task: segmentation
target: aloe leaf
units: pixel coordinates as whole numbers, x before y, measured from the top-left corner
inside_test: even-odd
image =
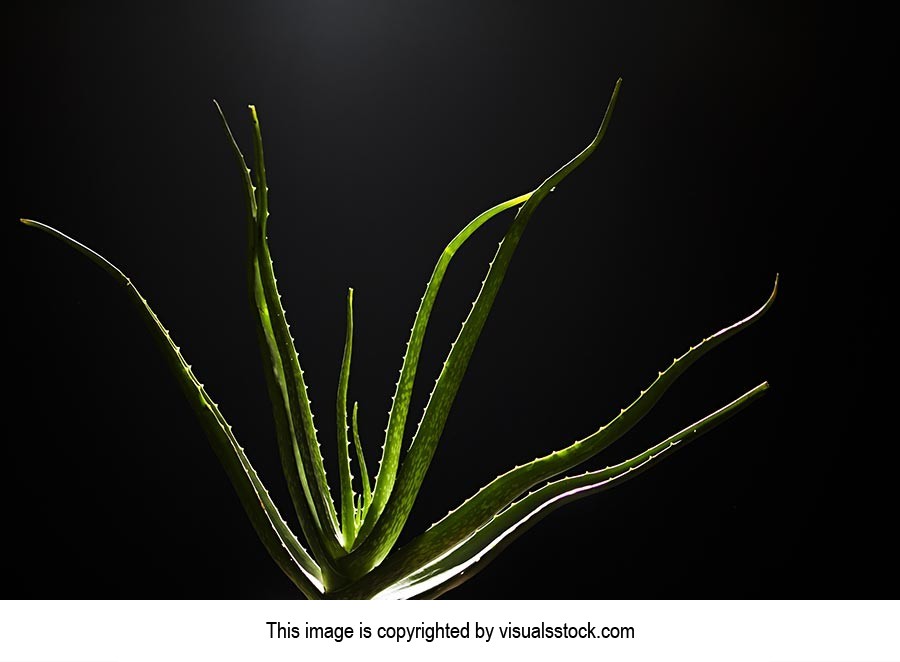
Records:
[[[194,374],[166,329],[144,298],[124,273],[103,257],[83,244],[47,225],[28,219],[20,219],[25,225],[42,230],[83,254],[111,275],[127,292],[140,311],[208,436],[211,446],[226,471],[253,526],[262,542],[281,569],[309,598],[321,598],[323,588],[319,567],[300,544],[281,516],[218,407]]]
[[[758,310],[742,320],[717,332],[675,359],[637,399],[609,423],[593,434],[565,448],[517,467],[498,477],[452,512],[390,556],[383,564],[374,570],[366,580],[384,587],[445,554],[471,535],[520,495],[535,485],[583,463],[621,437],[652,409],[669,387],[697,360],[709,351],[760,319],[773,305],[777,293],[778,277],[769,298]]]
[[[285,377],[294,429],[301,439],[297,446],[302,468],[305,473],[319,525],[323,545],[332,558],[340,557],[346,552],[341,545],[341,537],[335,509],[328,486],[320,448],[317,439],[307,390],[292,334],[288,325],[275,278],[273,263],[267,241],[268,201],[268,191],[260,126],[255,108],[250,106],[256,164],[257,235],[256,243],[261,279],[280,358],[285,369]]]
[[[348,291],[346,319],[346,336],[338,387],[336,406],[338,453],[338,462],[340,478],[341,500],[341,522],[344,539],[344,547],[348,550],[352,547],[356,532],[356,516],[350,466],[347,409],[347,398],[352,352],[353,330],[353,290],[351,287]]]
[[[696,438],[711,430],[763,395],[769,386],[765,382],[730,403],[629,460],[607,468],[557,480],[548,484],[509,506],[445,556],[397,583],[377,596],[395,598],[434,598],[470,579],[487,565],[505,548],[551,512],[568,503],[606,490],[644,471]]]
[[[534,211],[543,199],[569,174],[588,158],[603,139],[612,116],[621,84],[620,78],[616,83],[600,127],[595,137],[587,147],[543,182],[520,209],[499,247],[482,287],[438,377],[415,436],[401,467],[397,484],[382,516],[367,539],[343,561],[340,567],[353,576],[361,576],[380,563],[390,551],[404,526],[428,468],[470,359],[521,237]]]
[[[366,508],[367,513],[371,510],[371,516],[366,516],[359,532],[358,542],[367,536],[380,516],[390,496],[395,482],[408,411],[422,345],[430,316],[445,274],[454,255],[470,236],[489,220],[501,212],[526,202],[533,193],[527,193],[501,203],[483,212],[464,227],[444,249],[429,280],[414,321],[392,403],[378,472],[375,479],[375,488],[370,507]]]
[[[352,413],[352,431],[354,443],[360,469],[362,488],[362,493],[360,496],[360,505],[357,526],[362,522],[370,506],[372,499],[372,495],[366,462],[362,447],[358,429],[358,402],[354,402]]]
[[[232,132],[222,109],[217,101],[213,100],[234,155],[241,172],[241,178],[248,215],[248,244],[252,249],[255,245],[257,210],[255,191],[251,176],[251,171],[248,166],[241,150]]]
[[[319,563],[328,563],[329,557],[324,551],[319,541],[318,522],[306,478],[297,460],[299,453],[290,413],[290,403],[281,360],[262,286],[256,247],[256,220],[257,210],[255,192],[250,171],[219,104],[214,101],[240,171],[247,211],[248,249],[248,290],[256,324],[258,340],[263,361],[263,371],[272,406],[280,459],[290,495],[304,535]]]

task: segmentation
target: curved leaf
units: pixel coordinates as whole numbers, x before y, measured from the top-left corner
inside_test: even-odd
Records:
[[[360,469],[362,485],[362,493],[360,496],[360,502],[357,514],[357,529],[358,529],[366,514],[371,504],[372,496],[365,457],[363,451],[358,429],[358,402],[354,402],[352,414],[352,431],[354,443]]]
[[[408,517],[432,458],[450,410],[474,349],[518,244],[532,214],[543,199],[569,174],[590,156],[604,137],[613,113],[621,84],[621,78],[616,84],[600,127],[595,137],[587,147],[543,182],[518,212],[513,223],[503,239],[472,309],[451,349],[438,378],[411,446],[403,462],[397,485],[390,498],[383,517],[378,521],[369,537],[340,564],[343,570],[355,578],[361,576],[380,563],[394,545]]]
[[[193,373],[169,334],[145,299],[134,286],[129,278],[109,261],[88,247],[47,225],[28,219],[21,219],[22,223],[44,231],[80,252],[115,278],[137,305],[142,316],[146,322],[208,436],[211,446],[225,469],[259,537],[277,564],[308,597],[317,598],[322,596],[321,574],[317,565],[299,543],[284,521],[220,411]]]
[[[319,525],[305,473],[299,463],[299,450],[290,410],[290,402],[281,359],[262,285],[256,246],[257,228],[257,205],[250,171],[219,104],[214,101],[240,171],[247,212],[248,246],[248,288],[256,325],[258,341],[263,362],[263,372],[272,407],[280,459],[290,495],[304,535],[314,555],[320,564],[330,564],[330,555],[325,552],[320,541]]]
[[[357,544],[367,537],[380,517],[394,486],[408,411],[421,349],[431,312],[447,269],[455,253],[475,231],[499,213],[527,201],[533,193],[528,193],[503,202],[485,211],[470,222],[444,249],[427,284],[425,293],[420,303],[405,353],[400,375],[392,401],[383,449],[371,504],[358,535]]]
[[[256,182],[257,228],[256,246],[262,285],[279,354],[286,373],[285,378],[294,430],[300,437],[297,448],[319,524],[320,540],[327,553],[334,559],[346,553],[341,544],[341,537],[334,506],[328,486],[320,448],[317,439],[307,390],[292,334],[288,325],[275,278],[273,263],[267,242],[268,200],[268,191],[260,126],[255,108],[250,106],[256,161]]]
[[[468,580],[487,565],[507,546],[556,509],[570,502],[605,490],[641,473],[688,443],[714,428],[763,395],[769,386],[765,382],[730,403],[629,460],[607,468],[557,480],[548,484],[509,506],[445,556],[387,589],[376,597],[400,599],[409,598],[434,598]]]

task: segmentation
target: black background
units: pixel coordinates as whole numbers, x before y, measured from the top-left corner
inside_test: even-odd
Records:
[[[362,433],[373,473],[401,356],[419,297],[439,252],[462,225],[488,206],[529,190],[586,145],[596,130],[617,76],[625,78],[616,114],[602,148],[543,204],[528,229],[480,342],[402,543],[503,470],[585,436],[609,419],[688,345],[753,311],[767,296],[776,271],[783,277],[779,301],[765,319],[697,364],[634,431],[587,467],[605,466],[641,450],[767,379],[773,385],[764,399],[639,479],[555,512],[450,597],[463,598],[897,598],[897,571],[887,541],[897,502],[891,463],[897,433],[887,425],[887,308],[894,294],[879,290],[889,251],[884,227],[893,215],[893,131],[883,97],[891,86],[884,22],[856,5],[826,10],[817,3],[748,2],[330,2],[28,5],[4,12],[7,76],[4,111],[8,194],[7,385],[2,485],[4,598],[279,598],[299,595],[262,548],[142,323],[113,281],[71,250],[14,222],[20,215],[47,222],[89,244],[121,267],[142,289],[220,405],[285,514],[291,509],[279,468],[244,282],[244,213],[238,176],[211,101],[218,98],[246,152],[250,148],[245,105],[257,104],[267,143],[272,249],[330,467],[334,465],[333,403],[342,348],[345,288],[355,287],[357,331],[350,398],[360,400]],[[444,286],[425,344],[410,424],[414,425],[441,362],[511,215],[482,230],[456,258]]]

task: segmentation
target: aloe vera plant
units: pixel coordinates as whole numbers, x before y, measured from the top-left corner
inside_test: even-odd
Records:
[[[95,251],[47,225],[26,219],[21,222],[44,231],[73,247],[112,275],[137,305],[192,406],[259,537],[276,563],[308,598],[436,597],[473,576],[509,544],[550,512],[564,504],[614,486],[649,467],[759,398],[769,386],[765,382],[633,458],[604,469],[558,478],[588,460],[625,434],[653,407],[667,389],[701,356],[759,319],[772,306],[778,282],[764,305],[746,318],[702,340],[672,362],[626,409],[592,435],[499,475],[453,511],[399,549],[394,548],[417,497],[473,351],[525,228],[542,200],[593,153],[607,132],[622,80],[617,81],[598,132],[588,146],[534,189],[490,208],[466,225],[441,253],[416,313],[389,414],[378,474],[370,481],[357,424],[357,403],[348,411],[347,399],[353,341],[353,290],[348,292],[346,333],[336,401],[339,496],[336,504],[328,485],[304,376],[281,301],[267,239],[269,205],[261,130],[256,110],[249,106],[256,168],[251,172],[219,106],[215,104],[239,167],[247,214],[247,280],[275,423],[279,453],[301,536],[291,529],[278,510],[220,410],[146,300],[123,272]],[[488,269],[484,282],[439,374],[419,424],[403,454],[410,403],[425,333],[441,284],[453,256],[478,229],[501,212],[519,207]],[[355,454],[360,474],[356,494],[350,455]]]

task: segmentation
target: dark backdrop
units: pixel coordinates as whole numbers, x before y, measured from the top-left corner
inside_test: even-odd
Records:
[[[897,504],[890,463],[896,432],[885,424],[888,295],[878,290],[888,253],[886,236],[893,136],[881,95],[890,86],[881,21],[853,5],[836,11],[811,2],[329,2],[24,4],[3,17],[9,68],[5,90],[8,229],[6,430],[2,466],[4,598],[273,598],[299,595],[260,546],[212,452],[129,301],[107,276],[65,246],[13,222],[22,215],[53,224],[109,256],[143,290],[225,412],[284,513],[289,513],[244,285],[244,210],[237,174],[211,100],[219,99],[246,151],[250,148],[245,105],[257,104],[267,142],[273,254],[330,465],[335,466],[333,404],[342,347],[345,288],[355,287],[357,330],[350,398],[360,400],[362,432],[373,474],[404,344],[422,291],[440,250],[463,224],[487,207],[530,189],[586,145],[596,130],[617,76],[625,78],[616,114],[603,147],[544,203],[528,229],[480,342],[404,538],[409,538],[503,470],[594,432],[688,345],[753,311],[766,298],[776,272],[782,275],[781,297],[767,318],[696,365],[635,430],[587,467],[609,465],[663,438],[768,378],[773,387],[763,400],[635,481],[557,511],[452,597],[707,598],[897,597],[897,573],[885,539]],[[510,216],[489,225],[459,253],[446,280],[427,339],[409,424],[413,424]]]

